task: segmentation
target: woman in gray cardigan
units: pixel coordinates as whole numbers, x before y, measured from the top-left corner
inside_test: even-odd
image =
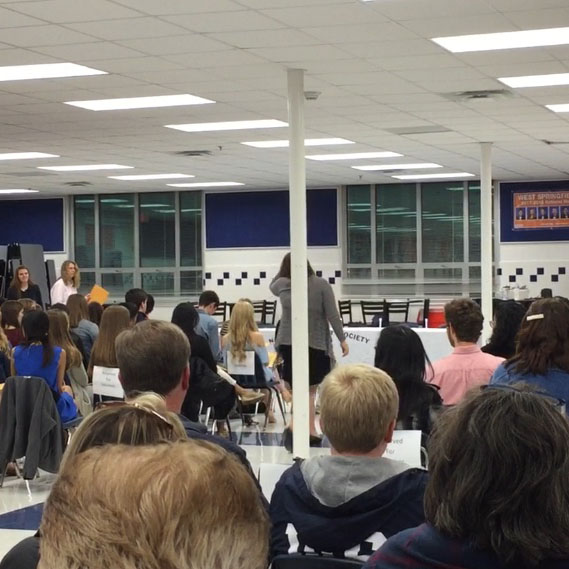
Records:
[[[331,368],[331,361],[333,357],[330,325],[341,344],[343,357],[348,354],[349,348],[344,335],[342,323],[337,308],[333,290],[329,283],[322,278],[316,276],[309,262],[308,264],[308,299],[309,321],[309,374],[310,396],[309,405],[310,443],[318,446],[321,441],[315,426],[315,397],[317,388]],[[275,344],[283,359],[283,379],[292,385],[291,296],[291,265],[290,252],[283,258],[279,272],[274,278],[270,286],[271,292],[280,298],[282,313]],[[292,446],[292,422],[283,434],[284,443],[289,451]]]

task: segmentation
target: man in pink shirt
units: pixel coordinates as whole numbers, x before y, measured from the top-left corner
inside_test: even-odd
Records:
[[[445,405],[453,405],[459,403],[469,390],[480,385],[488,384],[493,372],[504,359],[482,352],[477,343],[482,331],[483,317],[479,305],[467,298],[460,298],[445,304],[445,316],[447,324],[447,334],[450,342],[454,349],[452,354],[433,363],[433,376],[430,382],[440,387],[440,395]]]

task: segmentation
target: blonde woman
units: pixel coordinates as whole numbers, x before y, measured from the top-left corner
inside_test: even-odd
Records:
[[[67,260],[61,265],[60,277],[53,285],[50,292],[51,300],[51,304],[55,304],[59,303],[66,304],[69,297],[73,294],[77,294],[80,284],[80,274],[78,265],[73,261]]]
[[[49,337],[52,345],[61,347],[67,353],[65,374],[73,390],[75,402],[82,416],[85,417],[92,412],[92,401],[88,389],[88,378],[83,363],[81,354],[74,344],[70,334],[69,318],[65,312],[61,310],[49,310],[47,313],[49,320]]]
[[[255,321],[253,305],[248,301],[240,300],[234,306],[231,314],[228,334],[222,337],[222,348],[224,359],[227,365],[228,353],[237,361],[242,363],[246,358],[246,352],[254,351],[263,365],[266,383],[270,383],[274,382],[274,377],[271,369],[268,367],[269,359],[264,337],[259,331]],[[267,407],[267,411],[270,423],[275,423],[276,421],[272,411]],[[268,394],[265,398],[265,404],[268,405]]]
[[[4,383],[5,379],[10,376],[11,349],[10,343],[2,328],[0,326],[0,383]]]

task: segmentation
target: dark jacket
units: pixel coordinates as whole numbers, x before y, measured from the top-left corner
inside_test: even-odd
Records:
[[[16,286],[8,288],[6,295],[7,300],[18,300],[22,298],[26,298],[30,299],[34,301],[43,309],[43,303],[40,289],[38,285],[34,284],[33,285],[29,285],[27,290],[25,291],[18,290]]]
[[[36,569],[39,562],[39,552],[40,542],[39,531],[38,534],[24,539],[11,548],[0,562],[0,569]]]
[[[271,499],[270,516],[273,524],[271,538],[271,557],[282,554],[310,551],[332,554],[336,557],[352,557],[365,560],[389,537],[404,529],[418,525],[424,521],[423,496],[428,474],[422,469],[411,469],[403,463],[382,458],[378,459],[359,457],[321,456],[294,465],[285,472],[276,486]]]
[[[519,563],[507,565],[501,563],[495,555],[491,553],[475,549],[465,540],[454,539],[444,536],[434,528],[426,523],[418,527],[403,531],[387,541],[367,562],[363,569],[522,569]],[[534,567],[534,569],[569,569],[569,560],[548,560]]]
[[[26,456],[23,471],[24,479],[34,479],[38,467],[54,474],[58,471],[63,452],[63,432],[54,397],[46,382],[42,378],[26,377],[10,377],[6,381],[0,406],[0,471],[4,471],[8,462]]]

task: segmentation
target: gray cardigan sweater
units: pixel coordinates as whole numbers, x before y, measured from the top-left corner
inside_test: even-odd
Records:
[[[345,340],[342,322],[337,309],[333,290],[329,283],[322,278],[313,275],[308,277],[309,342],[309,347],[325,351],[333,357],[330,330],[330,325],[341,343]],[[273,294],[279,297],[282,309],[282,314],[279,328],[275,343],[277,347],[281,345],[291,345],[291,279],[277,276],[271,282],[270,289]]]

